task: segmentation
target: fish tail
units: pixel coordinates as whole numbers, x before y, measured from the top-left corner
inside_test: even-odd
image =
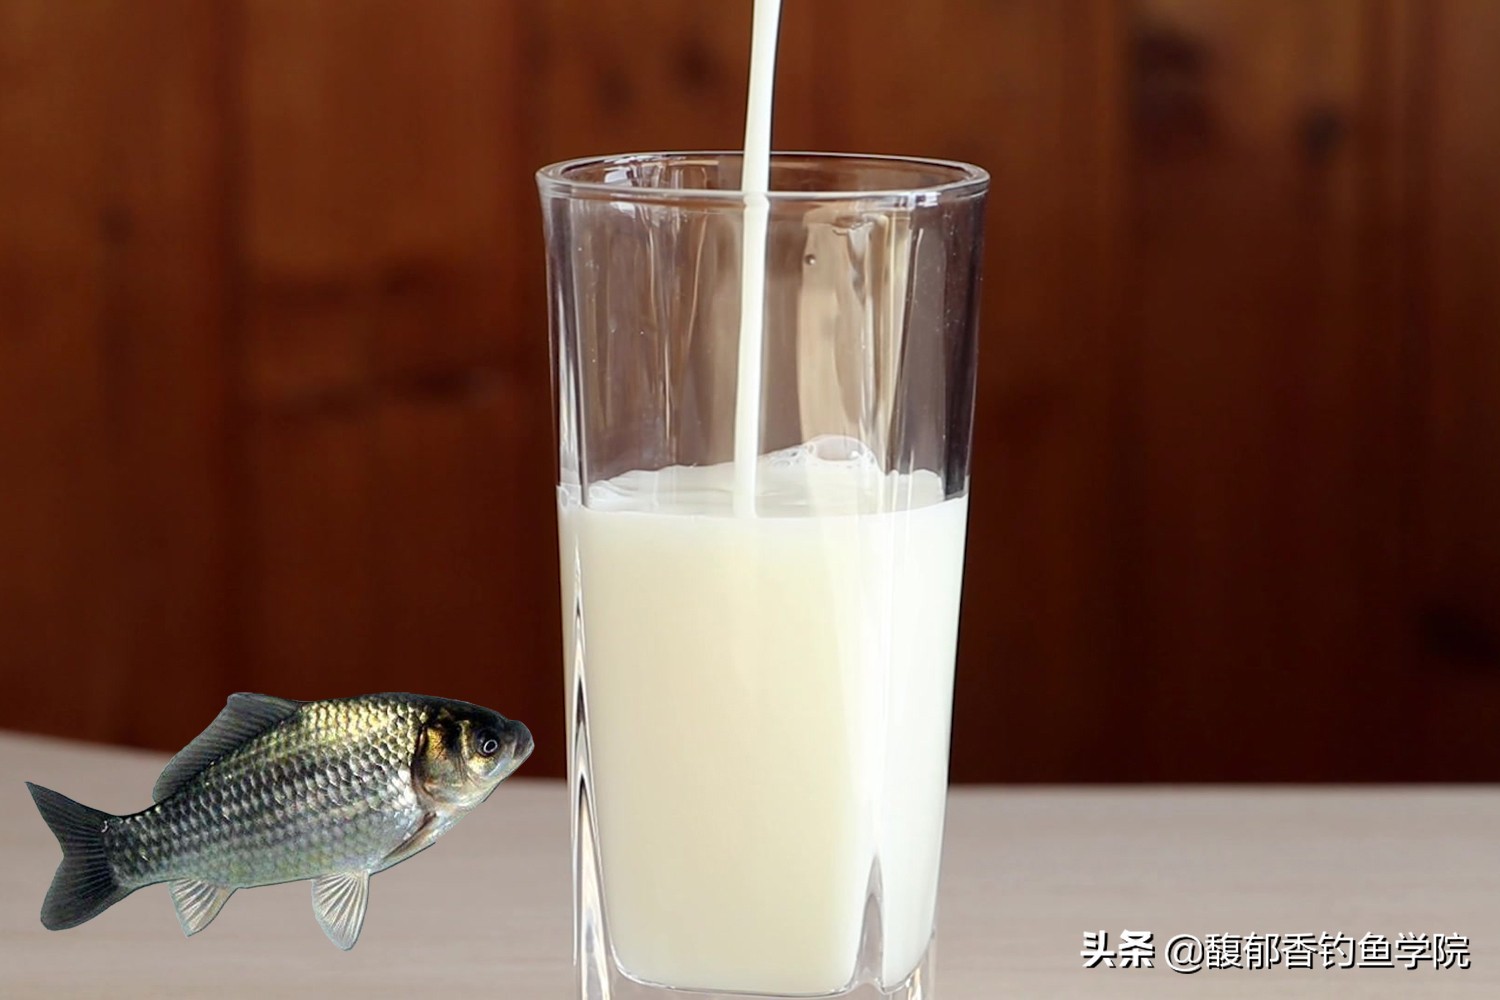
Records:
[[[109,862],[103,836],[106,821],[112,818],[109,814],[87,807],[51,790],[28,782],[27,786],[38,809],[62,848],[63,858],[56,872],[42,907],[41,918],[43,925],[52,930],[71,928],[92,918],[134,890],[120,884]]]

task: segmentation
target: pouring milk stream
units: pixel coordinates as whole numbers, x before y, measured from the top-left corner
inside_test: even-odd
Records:
[[[734,434],[734,508],[738,516],[754,516],[755,509],[756,468],[759,440],[763,369],[765,274],[769,209],[768,196],[775,59],[779,24],[780,0],[755,0],[752,29],[752,44],[741,186],[745,200],[742,253],[741,300]]]

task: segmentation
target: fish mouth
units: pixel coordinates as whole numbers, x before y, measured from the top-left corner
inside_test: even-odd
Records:
[[[529,729],[522,723],[512,719],[510,723],[513,728],[513,747],[511,753],[512,770],[519,767],[534,752],[534,741]]]

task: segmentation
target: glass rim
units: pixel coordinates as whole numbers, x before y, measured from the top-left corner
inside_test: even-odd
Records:
[[[771,161],[802,160],[854,163],[863,162],[890,167],[904,166],[949,172],[954,176],[936,183],[890,188],[806,190],[771,190],[763,193],[769,202],[880,200],[908,200],[916,196],[925,202],[948,201],[985,192],[991,177],[986,169],[962,161],[900,155],[786,150],[771,152]],[[743,150],[686,150],[599,155],[568,159],[544,166],[536,172],[535,178],[544,196],[595,197],[609,200],[667,202],[694,200],[743,203],[746,193],[738,189],[679,187],[644,187],[606,181],[580,180],[570,175],[585,168],[614,165],[624,167],[646,163],[702,158],[743,158]]]

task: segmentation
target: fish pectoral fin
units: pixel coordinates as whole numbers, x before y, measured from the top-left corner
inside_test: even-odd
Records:
[[[358,939],[368,903],[369,872],[358,871],[329,874],[319,877],[312,882],[313,908],[319,924],[330,939],[343,950],[350,950]]]
[[[178,917],[185,935],[190,937],[206,928],[215,918],[235,889],[196,879],[180,879],[172,882],[171,893]]]
[[[437,812],[426,812],[418,826],[406,839],[383,858],[379,868],[389,867],[407,859],[431,846],[447,827]]]

